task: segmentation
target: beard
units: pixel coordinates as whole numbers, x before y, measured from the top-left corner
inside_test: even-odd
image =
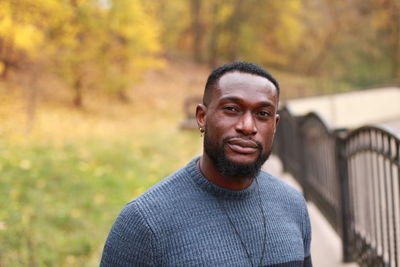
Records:
[[[207,133],[207,127],[204,136],[204,151],[212,161],[221,175],[227,178],[238,180],[245,179],[251,179],[257,176],[260,171],[263,164],[270,157],[271,150],[265,152],[261,143],[257,141],[253,140],[257,145],[259,152],[257,159],[253,163],[244,164],[232,161],[226,157],[225,153],[224,146],[231,138],[242,137],[240,136],[229,136],[225,138],[220,146],[211,140]]]

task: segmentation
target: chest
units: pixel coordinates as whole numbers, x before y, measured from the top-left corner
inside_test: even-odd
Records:
[[[264,223],[262,215],[253,210],[247,211],[229,209],[227,214],[217,207],[204,209],[200,208],[185,212],[184,217],[178,216],[173,216],[162,226],[157,234],[159,242],[159,258],[161,266],[252,266],[250,261],[257,265],[262,257],[262,266],[268,266],[274,263],[282,262],[282,258],[286,262],[301,261],[304,257],[303,237],[300,224],[287,217],[281,217],[267,213]],[[177,217],[185,219],[176,220]]]

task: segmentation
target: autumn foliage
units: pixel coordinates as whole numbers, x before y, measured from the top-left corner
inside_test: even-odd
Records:
[[[0,4],[0,75],[4,79],[21,70],[27,70],[31,74],[47,72],[55,74],[74,94],[73,100],[76,106],[83,106],[84,91],[93,90],[115,94],[122,100],[128,100],[130,87],[141,79],[145,70],[158,68],[166,64],[163,59],[190,58],[199,63],[205,63],[212,67],[232,60],[248,60],[269,67],[298,75],[325,77],[333,81],[344,82],[354,87],[374,86],[398,81],[400,74],[400,3],[395,0],[357,0],[353,1],[319,0],[258,1],[254,0],[177,0],[173,1],[117,0],[2,0]]]

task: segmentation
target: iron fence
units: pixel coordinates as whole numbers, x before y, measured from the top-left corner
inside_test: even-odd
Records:
[[[319,208],[327,219],[338,233],[342,233],[340,220],[341,208],[340,184],[336,167],[336,149],[335,145],[336,135],[335,131],[331,130],[323,120],[316,113],[310,113],[300,120],[300,135],[302,139],[303,149],[303,165],[304,171],[302,179],[306,189],[305,192],[308,199],[318,204]]]
[[[356,261],[362,266],[374,267],[381,266],[389,267],[400,266],[400,180],[400,137],[394,132],[379,126],[364,126],[351,131],[344,129],[332,129],[315,112],[299,117],[293,116],[288,108],[280,109],[281,120],[277,132],[274,151],[280,158],[286,171],[290,172],[303,188],[306,199],[315,203],[342,239],[344,261]]]
[[[302,141],[299,137],[299,129],[298,122],[299,118],[292,115],[288,107],[283,107],[279,112],[280,116],[280,120],[279,125],[275,138],[275,143],[273,147],[276,154],[280,155],[280,158],[283,163],[284,170],[291,173],[296,178],[302,177],[302,169],[301,156],[302,146],[301,141]],[[299,179],[298,181],[301,185],[302,181],[303,180]]]

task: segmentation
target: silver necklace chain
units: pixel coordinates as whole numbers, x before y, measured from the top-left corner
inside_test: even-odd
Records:
[[[232,219],[221,200],[217,198],[218,203],[228,219],[229,222],[240,241],[243,248],[244,248],[247,257],[250,262],[252,267],[257,265],[253,264],[253,263],[249,250],[240,234],[238,229]],[[256,180],[258,191],[258,203],[261,210],[263,222],[263,245],[262,252],[258,265],[260,267],[264,259],[266,246],[266,218],[262,204],[260,189],[260,188],[257,177]]]
[[[263,245],[262,252],[258,265],[260,267],[264,259],[266,246],[266,218],[264,210],[262,204],[261,196],[260,187],[257,177],[253,178],[256,180],[258,193],[258,203],[262,214],[263,224]],[[219,205],[227,217],[230,224],[234,230],[241,243],[241,244],[245,251],[247,257],[250,262],[252,267],[255,266],[252,261],[250,253],[245,243],[240,234],[238,229],[227,211],[224,205],[221,201],[220,199],[216,198],[217,201]],[[197,167],[202,174],[202,172],[200,164],[200,160],[196,162]]]

